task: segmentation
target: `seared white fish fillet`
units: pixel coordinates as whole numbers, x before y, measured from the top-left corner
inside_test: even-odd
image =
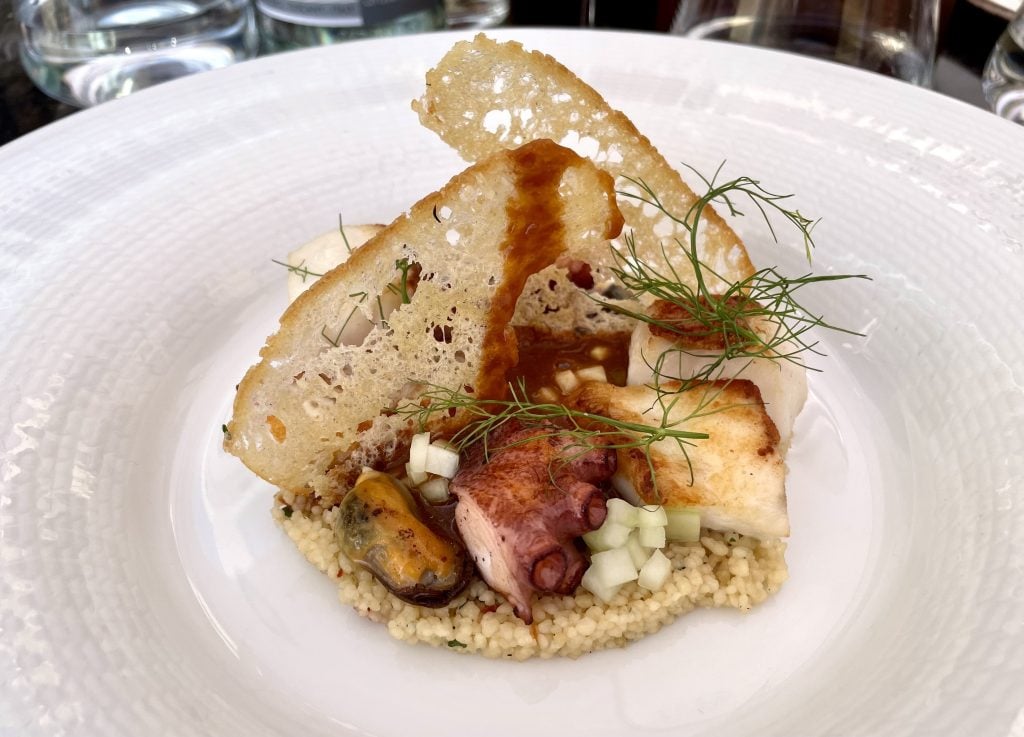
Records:
[[[790,535],[785,490],[785,466],[779,447],[778,431],[765,410],[757,385],[745,380],[701,382],[684,392],[666,397],[666,404],[676,401],[668,415],[675,429],[709,433],[709,438],[687,446],[689,462],[676,441],[668,438],[651,444],[649,452],[655,475],[654,481],[643,449],[618,450],[617,488],[635,504],[660,503],[669,508],[691,508],[700,512],[702,526],[767,539]],[[662,414],[655,390],[646,386],[619,387],[591,381],[566,398],[567,406],[625,421],[660,427]],[[679,389],[678,382],[663,383],[662,389]]]
[[[655,365],[661,381],[676,379],[685,380],[696,376],[726,348],[722,336],[716,332],[710,332],[691,318],[680,317],[682,309],[667,302],[657,301],[648,309],[652,317],[673,324],[673,330],[655,327],[641,320],[635,327],[630,342],[627,385],[655,384]],[[801,411],[807,396],[806,369],[802,364],[780,357],[795,351],[797,346],[786,340],[763,357],[736,357],[724,361],[709,379],[720,380],[739,378],[753,382],[758,386],[766,409],[778,431],[783,455],[789,446],[796,417]],[[762,317],[746,323],[768,342],[773,343],[778,324]],[[660,367],[657,361],[664,354]]]

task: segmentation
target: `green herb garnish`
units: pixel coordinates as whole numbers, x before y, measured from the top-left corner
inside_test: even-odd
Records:
[[[291,273],[297,274],[301,277],[303,284],[309,276],[317,278],[324,276],[324,274],[310,271],[305,265],[305,260],[301,261],[298,265],[294,265],[274,259],[270,260],[276,264],[284,267]]]
[[[451,438],[458,450],[482,441],[486,456],[488,436],[508,421],[516,420],[527,426],[551,427],[551,435],[568,436],[581,454],[598,446],[616,449],[642,449],[654,482],[655,473],[649,452],[653,442],[675,440],[687,461],[693,484],[693,469],[687,449],[709,435],[680,429],[691,420],[736,406],[710,407],[725,387],[706,384],[695,410],[682,419],[673,420],[670,415],[683,392],[720,377],[723,362],[737,357],[782,359],[801,363],[800,352],[821,353],[805,333],[816,326],[854,335],[861,333],[834,326],[802,307],[794,294],[807,285],[855,278],[868,279],[866,275],[842,275],[786,277],[773,268],[759,270],[737,284],[731,284],[698,258],[699,225],[705,209],[713,202],[725,203],[733,217],[743,215],[730,197],[746,196],[763,216],[775,241],[779,241],[768,212],[776,211],[799,230],[809,262],[814,245],[812,232],[817,222],[783,205],[792,196],[775,194],[750,177],[739,177],[720,184],[721,165],[710,180],[694,170],[708,189],[681,217],[669,211],[644,180],[627,178],[640,192],[618,192],[622,196],[653,207],[688,231],[688,241],[675,240],[693,271],[685,280],[662,245],[663,264],[654,267],[640,258],[632,232],[624,236],[625,251],[612,250],[615,261],[611,271],[634,298],[666,301],[680,308],[685,317],[685,332],[677,321],[661,320],[618,303],[594,297],[603,307],[683,336],[717,336],[724,351],[707,354],[708,363],[692,378],[667,385],[661,381],[668,351],[653,363],[655,398],[649,411],[655,413],[656,424],[635,423],[571,409],[559,404],[535,403],[528,399],[523,382],[510,386],[510,399],[496,401],[474,397],[447,388],[429,384],[417,402],[400,406],[394,411],[417,419],[422,430],[434,413],[468,412],[472,420]],[[707,285],[710,278],[725,284],[725,291],[715,292]],[[758,330],[767,320],[772,330]]]
[[[650,367],[655,377],[654,389],[661,391],[660,378],[667,359],[681,353],[709,360],[694,376],[683,381],[678,391],[685,391],[696,383],[719,378],[724,362],[737,358],[789,360],[803,365],[802,354],[806,352],[823,355],[805,333],[817,327],[860,336],[858,332],[830,324],[804,307],[797,299],[797,292],[808,285],[850,279],[870,279],[865,275],[837,275],[786,277],[773,268],[764,268],[736,283],[730,283],[698,258],[698,227],[704,210],[714,201],[724,203],[734,217],[743,215],[729,196],[744,195],[759,209],[776,243],[778,238],[767,211],[779,212],[800,232],[809,262],[814,245],[812,231],[817,222],[780,204],[792,196],[772,193],[757,181],[744,176],[719,184],[721,165],[710,180],[691,168],[709,188],[681,217],[669,211],[654,192],[642,179],[626,178],[639,188],[639,193],[619,191],[620,195],[651,206],[688,231],[688,242],[675,240],[693,271],[693,279],[684,279],[662,245],[663,264],[654,267],[639,256],[632,232],[624,236],[625,251],[612,249],[615,264],[610,270],[633,296],[646,302],[659,299],[677,307],[685,317],[680,321],[659,319],[643,311],[595,297],[595,301],[613,311],[685,338],[716,336],[723,350],[705,353],[676,347],[660,355]],[[708,286],[709,276],[727,286],[723,291],[714,291]]]
[[[387,285],[401,298],[401,304],[410,304],[409,283],[409,273],[412,265],[407,258],[402,258],[395,261],[396,267],[401,273],[400,281],[398,285],[392,284]]]
[[[346,235],[344,229],[342,214],[340,212],[338,215],[338,224],[339,232],[348,253],[351,254],[352,250]]]
[[[463,648],[467,647],[467,645],[455,639],[447,641],[447,646],[451,648]]]
[[[341,337],[346,327],[358,311],[358,307],[353,307],[333,339],[327,333],[327,325],[322,326],[321,335],[325,339],[335,347],[339,347],[341,343]],[[361,305],[368,295],[364,292],[349,295],[350,298],[359,297],[358,301]],[[380,306],[378,297],[378,306],[381,311],[381,318],[383,323],[383,312]]]
[[[472,419],[451,437],[450,441],[460,453],[477,442],[483,442],[485,457],[490,457],[489,436],[507,422],[516,421],[527,427],[541,427],[549,429],[546,434],[536,435],[504,447],[531,442],[544,437],[567,437],[574,452],[567,461],[596,448],[619,450],[641,449],[645,454],[652,479],[656,474],[648,452],[651,444],[664,440],[675,441],[689,464],[688,449],[698,440],[708,439],[708,434],[681,429],[687,422],[736,406],[732,405],[710,409],[711,404],[725,387],[710,388],[703,392],[696,409],[681,419],[673,419],[670,415],[680,398],[679,394],[657,401],[651,409],[660,413],[658,423],[653,425],[622,420],[607,416],[573,409],[560,404],[532,402],[528,399],[524,381],[520,379],[516,385],[509,384],[510,398],[505,400],[484,400],[437,385],[425,384],[427,390],[420,395],[415,403],[408,403],[395,408],[394,413],[416,419],[422,432],[432,416],[439,413],[450,416],[459,410],[468,413]]]

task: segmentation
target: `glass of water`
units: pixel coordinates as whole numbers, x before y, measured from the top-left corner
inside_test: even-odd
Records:
[[[935,58],[940,0],[682,0],[672,27],[673,32],[693,37],[741,42],[804,54],[860,67],[925,86],[930,86]]]
[[[78,107],[88,106],[129,94],[145,87],[193,73],[222,67],[254,56],[258,47],[253,12],[249,0],[14,0],[22,36],[20,51],[23,68],[36,85],[50,96]]]
[[[444,0],[256,0],[261,50],[264,54],[357,39],[423,32],[443,28],[445,21]]]

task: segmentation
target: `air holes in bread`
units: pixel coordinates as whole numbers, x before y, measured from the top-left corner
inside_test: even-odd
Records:
[[[320,334],[333,346],[362,346],[374,327],[386,328],[388,319],[392,313],[411,301],[420,280],[421,265],[403,258],[395,262],[397,276],[389,283],[381,294],[375,296],[362,292],[350,295],[358,303],[341,319],[339,324],[324,327]]]

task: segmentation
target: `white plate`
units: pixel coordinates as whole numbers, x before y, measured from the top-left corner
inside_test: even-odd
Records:
[[[730,611],[701,611],[628,648],[571,661],[497,662],[399,643],[337,602],[332,583],[307,565],[270,520],[271,490],[218,450],[233,388],[284,307],[284,274],[269,261],[333,225],[340,210],[350,222],[386,221],[462,167],[456,156],[418,124],[408,104],[455,35],[438,35],[346,45],[269,58],[166,86],[76,115],[0,150],[0,310],[4,327],[0,379],[0,732],[13,735],[264,734],[701,734],[948,733],[1003,734],[1024,729],[1024,448],[1024,345],[1018,321],[1024,312],[1024,130],[932,93],[857,71],[763,51],[653,36],[561,31],[516,31],[526,45],[553,53],[627,113],[669,158],[709,170],[726,157],[730,172],[754,175],[776,190],[797,192],[801,211],[819,216],[817,270],[870,273],[875,279],[816,293],[810,303],[836,322],[868,332],[864,340],[820,334],[830,357],[811,379],[812,399],[799,424],[790,466],[791,580],[775,598],[746,616]],[[752,217],[737,222],[759,264],[802,270],[799,244],[773,245]]]

